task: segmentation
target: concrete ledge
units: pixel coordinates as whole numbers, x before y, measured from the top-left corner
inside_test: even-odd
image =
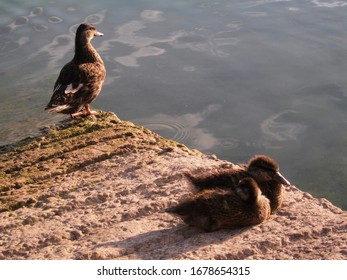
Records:
[[[0,259],[347,259],[347,212],[343,211],[324,199],[317,199],[293,186],[287,189],[282,208],[266,222],[257,226],[233,230],[223,230],[211,233],[206,233],[196,228],[188,227],[179,220],[163,212],[165,208],[175,204],[191,192],[181,175],[182,171],[195,169],[206,170],[233,164],[188,148],[183,145],[161,137],[145,128],[121,121],[112,113],[103,112],[96,116],[66,122],[46,131],[38,138],[24,140],[18,143],[0,148]]]

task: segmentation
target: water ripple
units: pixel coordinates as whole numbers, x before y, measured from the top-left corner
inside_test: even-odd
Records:
[[[35,25],[34,24],[33,29],[38,32],[43,32],[48,30],[48,26],[44,25]]]
[[[97,25],[103,22],[105,18],[106,10],[102,10],[102,11],[91,14],[84,18],[86,19],[82,20],[85,22],[93,23],[91,24]],[[69,29],[69,34],[70,32],[71,36],[75,37],[76,31],[80,23],[76,23],[76,24],[71,25]]]
[[[51,16],[48,20],[49,23],[59,23],[63,21],[62,19],[56,16]]]
[[[146,118],[134,120],[135,123],[141,124],[167,138],[184,143],[199,150],[204,151],[208,150],[220,144],[220,141],[211,133],[207,129],[198,127],[211,113],[220,109],[222,105],[216,104],[211,104],[201,111],[201,112],[184,114],[179,116],[175,115],[169,115],[161,113],[153,115],[153,116]]]
[[[293,110],[287,110],[271,116],[265,120],[261,124],[261,129],[263,136],[266,140],[275,141],[297,140],[298,135],[303,132],[306,128],[306,126],[302,124],[286,121],[280,118],[287,116],[291,114],[297,114],[297,112]]]
[[[11,32],[15,30],[20,27],[27,25],[29,21],[29,18],[25,16],[20,16],[9,24],[6,26],[9,28],[9,32]]]
[[[30,17],[34,17],[39,16],[43,13],[43,7],[34,7],[30,12],[28,16]]]
[[[262,5],[266,4],[270,4],[284,2],[292,2],[292,0],[258,0],[248,6],[249,7],[253,7]]]
[[[163,12],[162,11],[152,10],[145,10],[141,12],[141,18],[154,22],[160,22],[165,20],[163,16]]]
[[[48,67],[53,69],[62,66],[57,62],[64,58],[67,53],[72,50],[74,45],[74,38],[68,35],[56,35],[58,36],[54,37],[53,41],[48,44],[47,44],[42,47],[35,53],[29,58],[31,58],[47,53],[50,58],[49,62],[48,63]]]
[[[95,25],[97,25],[103,22],[105,18],[105,15],[107,10],[105,9],[101,11],[96,13],[91,14],[86,17],[84,21],[87,22],[91,23]]]
[[[30,38],[26,36],[22,36],[24,37],[21,37],[16,40],[12,41],[8,41],[1,45],[0,46],[0,55],[5,55],[9,52],[14,52],[21,47],[29,42]]]
[[[347,2],[345,1],[330,1],[332,2],[326,1],[312,0],[311,2],[318,7],[325,8],[331,8],[342,7],[347,6]]]
[[[223,149],[230,150],[238,148],[240,145],[240,140],[229,138],[228,139],[224,139],[222,142],[221,147],[222,145]]]
[[[151,46],[147,46],[142,48],[141,48],[130,55],[121,57],[116,57],[115,60],[116,61],[120,63],[129,67],[137,67],[139,66],[138,62],[137,62],[139,58],[151,56],[156,56],[161,55],[165,53],[165,49],[160,48]]]
[[[153,10],[143,10],[140,14],[139,19],[129,21],[115,28],[115,37],[109,36],[110,39],[102,41],[98,51],[108,53],[114,47],[115,43],[120,43],[128,47],[129,52],[124,55],[106,59],[113,60],[127,67],[140,67],[139,59],[146,57],[158,56],[165,53],[166,49],[159,47],[157,43],[166,43],[175,48],[186,48],[200,52],[209,53],[217,57],[225,57],[229,55],[230,51],[229,47],[237,45],[241,40],[233,36],[234,32],[240,29],[241,23],[237,21],[233,21],[225,25],[225,29],[215,33],[206,35],[204,29],[195,29],[195,31],[176,30],[172,32],[167,36],[157,38],[144,35],[142,31],[150,27],[151,24],[156,24],[165,20],[165,16],[163,11]],[[75,33],[75,27],[70,28],[71,33]],[[88,16],[86,20],[91,20]]]
[[[104,52],[108,52],[114,45],[114,43],[121,43],[134,49],[130,50],[130,54],[115,57],[113,60],[127,67],[138,67],[139,65],[138,60],[145,57],[156,56],[164,54],[166,50],[157,46],[153,46],[153,44],[160,43],[166,43],[174,41],[179,35],[175,34],[172,34],[167,37],[161,38],[154,38],[142,35],[138,32],[147,28],[149,23],[155,23],[164,20],[163,12],[159,11],[146,10],[140,13],[142,19],[136,20],[132,20],[121,25],[115,28],[115,38],[103,41],[97,51]]]
[[[237,30],[241,25],[226,26],[229,30],[218,32],[214,34],[199,34],[194,31],[185,31],[181,30],[176,32],[176,40],[169,43],[174,47],[180,49],[190,49],[194,51],[211,54],[217,57],[225,57],[229,56],[230,50],[225,49],[225,47],[237,45],[240,41],[240,39],[236,37],[232,36],[233,32]],[[233,30],[229,29],[232,28]]]
[[[144,125],[149,129],[153,131],[156,131],[166,137],[177,141],[184,141],[190,138],[190,131],[183,125],[179,123],[167,121],[167,122],[152,121],[154,122],[146,122]]]

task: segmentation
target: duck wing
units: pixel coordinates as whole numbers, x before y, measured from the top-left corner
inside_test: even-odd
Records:
[[[215,188],[222,189],[233,190],[238,184],[241,179],[245,177],[249,176],[245,169],[242,167],[234,167],[226,169],[216,169],[208,171],[203,172],[199,174],[193,174],[188,172],[184,174],[186,178],[191,185],[192,189],[197,192],[200,192],[207,189],[217,189]]]
[[[52,112],[69,112],[78,111],[78,102],[73,102],[76,98],[75,95],[82,87],[83,73],[75,63],[71,61],[64,66],[60,72],[59,76],[55,83],[52,97],[45,109]]]
[[[247,216],[250,211],[247,206],[246,202],[242,200],[239,196],[230,191],[217,189],[215,190],[206,190],[190,198],[189,198],[175,206],[164,210],[168,213],[177,216],[190,226],[198,227],[210,232],[223,228],[234,228],[251,224]]]

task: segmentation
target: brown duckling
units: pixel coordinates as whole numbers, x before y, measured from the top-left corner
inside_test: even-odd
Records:
[[[199,192],[206,189],[220,188],[225,189],[234,189],[243,178],[251,176],[256,181],[263,194],[270,200],[271,209],[271,213],[273,213],[281,206],[283,199],[284,185],[290,185],[290,182],[283,177],[280,173],[278,164],[270,157],[262,155],[257,155],[250,159],[249,164],[241,164],[236,167],[233,167],[225,169],[208,171],[200,174],[185,173],[186,177],[192,185],[195,191]]]
[[[262,193],[255,180],[250,177],[241,180],[234,190],[218,189],[207,189],[197,193],[190,198],[173,207],[165,210],[169,213],[178,216],[188,225],[198,227],[210,232],[225,228],[229,229],[243,227],[258,224],[269,218],[271,212],[269,201]]]
[[[93,25],[89,23],[83,23],[79,25],[76,33],[75,42],[75,54],[72,60],[63,67],[55,83],[52,98],[44,110],[65,114],[70,114],[72,118],[77,117],[84,114],[80,112],[84,107],[86,111],[85,115],[90,115],[96,113],[90,109],[90,104],[98,95],[101,90],[106,74],[106,70],[103,62],[100,56],[91,44],[91,40],[96,36],[103,36],[103,34],[97,31]]]

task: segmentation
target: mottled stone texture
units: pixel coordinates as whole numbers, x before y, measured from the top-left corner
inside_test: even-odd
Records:
[[[189,149],[183,145],[163,138],[148,130],[120,120],[112,113],[101,113],[96,116],[65,122],[44,132],[40,138],[26,139],[13,145],[0,148],[0,259],[347,259],[347,214],[324,199],[317,199],[293,186],[287,187],[282,208],[267,221],[259,225],[235,230],[222,230],[210,233],[184,225],[180,220],[164,212],[165,208],[176,204],[190,193],[188,184],[181,175],[184,171],[200,169],[200,171],[233,166],[233,164]]]

